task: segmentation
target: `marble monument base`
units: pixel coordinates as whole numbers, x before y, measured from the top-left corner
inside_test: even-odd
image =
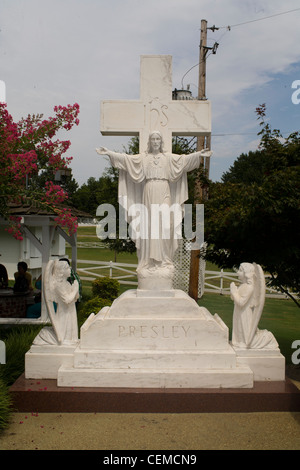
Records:
[[[253,388],[253,372],[247,364],[237,364],[236,353],[229,343],[227,327],[217,314],[212,315],[181,290],[166,290],[158,291],[138,289],[128,291],[115,300],[111,307],[105,307],[97,315],[91,314],[81,328],[80,341],[74,352],[72,365],[64,363],[58,370],[57,381],[58,387],[116,387],[139,388]]]
[[[205,307],[199,307],[197,303],[181,290],[152,290],[139,289],[127,291],[114,301],[111,307],[104,307],[98,314],[91,314],[81,328],[80,339],[76,345],[45,345],[41,346],[33,345],[25,357],[25,379],[56,379],[58,387],[103,387],[108,388],[155,389],[163,388],[174,389],[253,388],[254,381],[285,381],[285,360],[278,349],[234,349],[229,340],[229,330],[217,314],[212,315]]]
[[[76,348],[76,345],[32,345],[29,351],[25,355],[25,378],[36,379],[56,379],[58,375],[58,371],[61,366],[72,366],[74,359],[74,352]]]
[[[285,380],[285,357],[281,354],[279,349],[240,349],[234,348],[237,360],[237,365],[242,366],[248,366],[253,372],[253,377],[254,381],[281,381]]]

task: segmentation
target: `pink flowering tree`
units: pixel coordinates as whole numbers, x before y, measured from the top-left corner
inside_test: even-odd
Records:
[[[5,103],[0,103],[0,165],[1,169],[0,188],[0,215],[10,222],[8,230],[16,239],[22,239],[20,218],[11,216],[9,210],[10,203],[28,203],[46,208],[55,215],[56,224],[67,230],[70,235],[77,231],[77,219],[71,216],[71,211],[65,204],[68,198],[67,192],[59,185],[53,182],[55,173],[59,170],[66,170],[73,158],[63,156],[70,147],[70,140],[63,141],[55,138],[59,130],[71,130],[73,126],[78,124],[79,104],[54,107],[55,116],[44,120],[42,115],[29,115],[18,122],[14,122],[8,111]],[[49,179],[43,186],[36,184],[40,174],[46,175]]]

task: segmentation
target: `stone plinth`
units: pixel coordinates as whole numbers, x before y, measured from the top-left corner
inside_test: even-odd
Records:
[[[281,381],[285,380],[285,357],[281,354],[279,349],[235,349],[238,366],[249,366],[253,372],[255,381]]]
[[[217,315],[212,316],[207,309],[201,307],[185,293],[179,290],[157,292],[140,290],[132,290],[126,292],[113,302],[111,307],[104,308],[96,315],[92,314],[81,328],[80,342],[74,352],[73,365],[64,364],[59,368],[57,378],[58,386],[85,387],[173,388],[251,388],[253,384],[253,373],[249,366],[237,364],[235,352],[229,343],[227,327]]]
[[[146,389],[113,387],[115,388],[95,387],[57,387],[57,381],[48,379],[44,380],[26,379],[23,373],[10,388],[10,395],[13,401],[13,408],[19,412],[58,413],[158,413],[222,413],[277,412],[300,412],[300,390],[288,379],[279,382],[269,381],[254,382],[253,388],[234,388],[218,389],[176,388],[172,389],[156,388]]]
[[[77,345],[45,345],[41,346],[37,345],[32,345],[29,351],[25,355],[25,378],[36,379],[57,379],[58,371],[61,366],[72,366],[74,359],[74,351]]]
[[[103,308],[99,313],[90,315],[81,328],[79,342],[74,345],[45,345],[41,346],[33,345],[25,357],[25,379],[56,379],[58,387],[108,388],[149,389],[239,389],[252,388],[255,382],[285,382],[285,360],[278,349],[236,349],[230,344],[228,328],[217,314],[213,315],[204,307],[199,307],[197,303],[181,290],[172,290],[150,291],[138,289],[127,291],[113,302],[112,306]]]

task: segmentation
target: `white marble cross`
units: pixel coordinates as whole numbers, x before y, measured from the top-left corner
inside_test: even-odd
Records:
[[[209,100],[172,100],[172,55],[149,55],[141,56],[140,79],[140,100],[106,100],[101,102],[101,123],[100,130],[103,135],[139,136],[140,142],[140,152],[146,152],[149,133],[154,130],[160,131],[164,140],[165,151],[172,152],[172,136],[194,136],[209,135],[211,131],[211,105]]]

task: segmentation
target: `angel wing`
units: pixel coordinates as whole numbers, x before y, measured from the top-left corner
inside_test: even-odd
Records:
[[[248,341],[247,342],[247,347],[250,347],[257,330],[258,325],[261,317],[264,306],[265,300],[265,279],[263,271],[260,265],[253,263],[254,269],[254,280],[255,278],[253,301],[253,313],[252,326]]]
[[[57,323],[56,318],[53,302],[55,300],[53,297],[53,291],[52,287],[53,283],[53,272],[55,261],[51,259],[47,264],[43,278],[43,290],[47,311],[49,316],[55,333],[57,338],[58,344],[62,344],[62,340]]]

